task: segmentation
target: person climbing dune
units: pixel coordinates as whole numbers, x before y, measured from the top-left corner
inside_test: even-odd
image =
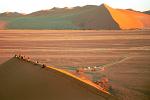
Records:
[[[45,68],[47,66],[44,64],[43,63],[42,68]]]
[[[17,59],[18,55],[17,57],[16,53],[14,57],[16,57]]]

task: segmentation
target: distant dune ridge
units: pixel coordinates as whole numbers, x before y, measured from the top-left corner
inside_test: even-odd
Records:
[[[130,29],[141,29],[150,28],[150,15],[148,14],[132,10],[128,9],[130,10],[116,9],[112,8],[106,4],[103,4],[99,6],[89,5],[81,7],[67,8],[68,7],[62,8],[57,8],[55,7],[51,9],[47,10],[43,10],[31,13],[26,15],[15,12],[14,13],[10,12],[0,14],[0,23],[5,21],[7,22],[7,26],[6,24],[5,29],[55,29],[53,30],[62,29],[66,29],[73,30],[71,29],[80,30],[97,30],[101,29],[108,30]]]
[[[150,10],[146,11],[145,11],[142,13],[149,14],[150,14]]]
[[[0,16],[3,17],[16,17],[23,16],[23,14],[16,12],[3,12],[5,13],[1,13]]]
[[[41,66],[33,64],[33,63],[18,59],[19,58],[14,57],[13,58],[9,60],[1,65],[0,66],[0,99],[3,100],[10,100],[8,99],[15,100],[110,100],[114,99],[109,93],[102,91],[101,91],[96,88],[73,77],[55,69],[56,68],[41,68]]]

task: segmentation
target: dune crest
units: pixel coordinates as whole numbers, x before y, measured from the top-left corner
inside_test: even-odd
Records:
[[[50,67],[43,68],[42,69],[40,65],[32,64],[34,63],[24,61],[14,57],[8,61],[0,65],[0,98],[3,100],[13,99],[16,100],[49,100],[47,99],[54,100],[103,100],[114,100],[114,98],[108,93],[104,91],[98,89],[93,86],[92,87],[92,83],[87,83],[83,80],[79,79],[72,75],[68,73],[58,69]]]

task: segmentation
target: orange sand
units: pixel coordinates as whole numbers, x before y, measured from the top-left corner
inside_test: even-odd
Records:
[[[150,27],[150,20],[149,22],[150,18],[150,15],[145,14],[138,12],[127,10],[118,9],[114,9],[110,7],[105,4],[105,6],[109,11],[111,14],[111,15],[113,18],[119,25],[121,29],[135,29],[140,28],[138,29],[146,28]]]

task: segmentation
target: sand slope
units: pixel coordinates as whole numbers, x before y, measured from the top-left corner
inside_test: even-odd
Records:
[[[104,4],[102,4],[102,5],[96,8],[90,9],[87,11],[78,15],[79,16],[75,17],[75,21],[76,25],[83,28],[84,29],[105,29],[109,30],[116,29],[116,30],[120,29],[120,27],[116,21],[115,21],[111,15],[111,14]]]
[[[95,88],[90,85],[83,82],[69,75],[57,70],[54,68],[46,68],[42,69],[41,66],[37,65],[33,65],[32,63],[21,60],[17,58],[13,58],[8,61],[0,65],[0,99],[3,100],[10,100],[8,99],[15,100],[107,100],[112,100],[112,96],[105,92],[103,92]]]
[[[114,9],[105,4],[104,4],[107,9],[108,9],[111,14],[111,15],[113,18],[119,25],[121,29],[133,29],[140,28],[138,29],[146,28],[150,27],[150,21],[149,23],[150,17],[150,15],[144,14],[139,12],[128,10],[118,9]]]

